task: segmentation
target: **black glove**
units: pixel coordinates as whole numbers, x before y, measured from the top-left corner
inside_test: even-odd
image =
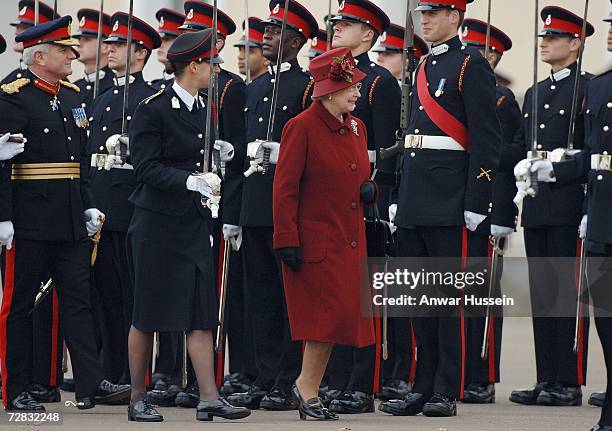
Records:
[[[378,198],[378,187],[376,183],[372,180],[366,180],[361,184],[360,189],[360,196],[361,202],[366,205],[371,206],[375,204]]]
[[[279,253],[282,261],[293,271],[297,271],[299,269],[299,265],[301,261],[301,253],[299,247],[290,247],[284,248],[279,249]]]

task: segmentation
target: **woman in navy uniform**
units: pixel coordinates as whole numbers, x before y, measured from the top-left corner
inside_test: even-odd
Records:
[[[212,30],[180,35],[169,49],[168,58],[173,67],[176,79],[173,85],[144,100],[136,111],[130,129],[131,152],[137,186],[130,200],[136,207],[128,232],[128,251],[134,290],[133,322],[128,341],[132,384],[132,396],[127,419],[138,421],[162,421],[163,417],[146,401],[145,376],[152,348],[152,332],[157,331],[186,332],[188,349],[200,390],[196,419],[211,421],[214,415],[234,420],[248,416],[251,411],[241,407],[235,407],[219,396],[216,388],[213,363],[213,332],[218,323],[211,246],[211,211],[201,203],[213,196],[208,181],[192,172],[208,170],[201,162],[205,149],[205,117],[204,100],[197,90],[208,87],[210,72],[219,72],[216,64],[222,61],[216,54],[211,57]]]

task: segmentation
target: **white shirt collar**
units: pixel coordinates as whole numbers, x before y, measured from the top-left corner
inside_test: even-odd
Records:
[[[447,52],[449,49],[450,48],[448,44],[444,43],[436,46],[432,46],[430,50],[432,55],[436,56]]]
[[[571,75],[572,71],[568,68],[565,68],[555,73],[551,73],[550,77],[551,81],[556,82],[560,81],[566,78]]]
[[[94,70],[94,72],[87,74],[85,74],[85,81],[89,82],[91,83],[95,81],[96,72]],[[103,70],[99,70],[99,79],[102,80],[106,76],[106,72]]]
[[[170,74],[167,74],[165,71],[163,74],[163,79],[167,81],[170,80],[174,79],[175,77],[174,73]]]
[[[125,85],[126,79],[125,81],[125,76],[121,77],[116,77],[115,75],[114,80],[114,85],[120,87]],[[132,75],[130,75],[129,80],[130,84],[132,84],[135,80],[136,78]]]
[[[177,95],[185,104],[189,110],[190,112],[193,108],[193,106],[196,100],[195,97],[191,95],[188,91],[183,88],[175,81],[172,85],[172,88]]]
[[[20,60],[19,64],[19,68],[22,70],[27,70],[28,68],[28,67],[23,60]]]
[[[291,69],[292,66],[290,62],[283,62],[280,67],[281,73],[285,72]],[[276,66],[274,65],[270,65],[269,68],[269,72],[271,75],[275,75],[276,73]]]

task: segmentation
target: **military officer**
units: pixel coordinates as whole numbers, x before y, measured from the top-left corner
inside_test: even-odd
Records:
[[[612,339],[609,286],[612,282],[610,269],[610,259],[612,255],[612,231],[609,220],[609,205],[612,198],[612,119],[612,69],[595,77],[585,85],[585,148],[568,160],[557,163],[546,161],[537,161],[532,165],[538,180],[561,185],[571,183],[587,183],[586,212],[582,217],[579,230],[580,238],[586,241],[587,262],[589,276],[587,280],[595,312],[595,322],[602,346],[607,367],[607,389],[605,393],[596,395],[601,401],[603,407],[600,419],[591,431],[612,431],[612,383],[610,365],[612,358]],[[609,22],[607,51],[612,52],[612,11],[604,21]],[[601,271],[602,266],[609,269]]]
[[[270,164],[266,173],[257,172],[245,178],[227,199],[224,215],[224,231],[230,234],[242,228],[247,310],[248,321],[253,331],[254,352],[258,374],[256,380],[247,392],[235,394],[227,397],[234,403],[255,408],[261,407],[273,410],[290,410],[296,408],[289,393],[290,387],[300,372],[300,343],[291,341],[282,283],[280,260],[272,247],[273,230],[272,207],[272,191],[276,159],[281,135],[284,125],[310,105],[313,82],[309,74],[302,69],[297,59],[300,50],[310,37],[314,37],[318,29],[317,21],[303,5],[294,0],[290,0],[287,14],[286,31],[283,35],[283,52],[279,53],[282,21],[285,13],[283,0],[271,0],[270,5],[270,15],[266,20],[262,47],[264,56],[273,64],[269,72],[257,78],[247,86],[246,117],[247,132],[246,143],[259,139],[266,140],[275,80],[279,79],[277,108],[271,141],[265,144],[270,152]],[[236,155],[246,154],[246,148],[236,148]],[[241,170],[246,170],[250,165],[246,161]],[[244,175],[233,170],[229,175]],[[275,66],[280,55],[279,71]],[[258,152],[260,161],[263,150]]]
[[[249,40],[250,56],[249,60],[250,64],[250,77],[251,81],[267,72],[271,62],[263,56],[262,48],[264,27],[262,20],[256,17],[249,17]],[[233,46],[239,48],[238,63],[238,68],[241,75],[246,76],[246,36],[244,33],[240,40]],[[243,31],[245,28],[245,24],[243,21]]]
[[[90,9],[81,9],[76,13],[79,20],[79,25],[78,29],[73,36],[78,39],[80,44],[78,48],[80,56],[78,60],[84,65],[85,76],[73,83],[80,88],[79,96],[81,99],[81,106],[87,108],[88,112],[91,113],[92,103],[94,96],[94,89],[96,77],[96,63],[98,44],[99,11]],[[108,50],[109,46],[106,44],[101,44],[100,51],[100,62],[98,95],[101,94],[113,85],[113,80],[114,74],[108,65]],[[102,37],[107,37],[111,32],[111,17],[106,14],[102,14]]]
[[[569,259],[577,256],[577,231],[581,220],[584,190],[580,183],[561,186],[542,184],[537,195],[524,200],[522,215],[526,253],[528,258],[529,270],[537,375],[537,383],[534,388],[512,391],[510,400],[519,404],[560,405],[580,405],[582,401],[581,385],[585,385],[589,318],[581,318],[577,354],[573,349],[575,318],[570,315],[575,312],[574,306],[560,317],[546,315],[551,306],[551,299],[570,298],[575,289],[572,265],[554,264],[561,258]],[[543,30],[540,34],[541,60],[551,66],[550,77],[538,83],[537,142],[537,155],[548,160],[554,157],[553,151],[562,151],[567,146],[573,97],[583,20],[572,12],[556,6],[542,8]],[[525,158],[532,141],[533,122],[532,97],[534,89],[530,88],[526,94],[523,109],[523,121],[514,143],[515,162]],[[591,76],[583,72],[579,82],[577,100],[578,114],[575,120],[574,148],[583,148],[584,136],[583,113],[581,109],[585,82]],[[587,22],[586,36],[592,35],[595,29]]]
[[[52,276],[60,300],[60,316],[64,324],[65,338],[72,355],[75,376],[77,406],[82,409],[92,408],[97,403],[122,400],[131,393],[129,386],[114,385],[103,379],[97,355],[89,297],[90,255],[90,242],[87,237],[97,232],[103,214],[95,208],[89,189],[85,143],[86,116],[77,99],[78,87],[61,80],[72,73],[70,63],[79,55],[73,47],[79,42],[70,38],[68,31],[71,19],[67,16],[31,28],[18,35],[14,41],[24,43],[24,60],[29,69],[23,78],[3,86],[0,96],[0,129],[22,133],[30,140],[24,152],[2,166],[0,176],[0,213],[2,237],[0,243],[5,244],[14,235],[12,247],[7,256],[7,270],[2,307],[2,343],[3,401],[6,409],[44,411],[44,407],[29,394],[28,387],[31,373],[32,323],[30,313],[39,284]]]
[[[316,37],[311,39],[311,45],[307,54],[306,53],[306,57],[310,59],[310,61],[320,55],[327,51],[327,46],[328,38],[326,30],[319,29],[317,33]]]
[[[522,119],[521,112],[513,92],[508,88],[496,85],[496,106],[501,128],[502,144],[500,152],[500,166],[493,185],[493,196],[491,216],[481,223],[475,231],[468,234],[468,256],[477,262],[491,259],[494,251],[491,246],[490,236],[502,242],[499,247],[503,248],[505,240],[515,229],[518,212],[518,208],[513,201],[516,190],[512,166],[511,146]],[[491,403],[495,401],[495,383],[499,382],[500,374],[501,341],[503,320],[501,308],[492,310],[489,316],[488,343],[488,353],[486,359],[481,359],[481,350],[485,327],[483,315],[484,310],[475,311],[477,317],[467,319],[467,343],[466,386],[463,399],[465,403]],[[477,48],[484,57],[486,41],[487,23],[476,19],[465,19],[462,27],[461,38],[464,44]],[[504,53],[511,49],[512,41],[506,34],[496,27],[491,25],[489,51],[487,59],[493,70],[497,67]],[[498,257],[497,276],[494,287],[494,296],[500,296],[500,286],[502,258]]]
[[[500,144],[500,131],[496,113],[495,79],[489,64],[475,48],[463,46],[457,34],[470,0],[453,0],[441,2],[418,1],[417,10],[422,12],[422,27],[425,40],[432,43],[431,55],[418,66],[410,114],[409,134],[406,140],[395,224],[398,228],[398,255],[405,257],[449,257],[454,271],[458,269],[467,245],[467,232],[475,230],[488,214],[493,181],[498,165],[498,152]],[[451,416],[457,415],[456,400],[461,397],[465,383],[463,379],[465,352],[462,316],[458,308],[443,314],[436,314],[437,309],[423,317],[415,317],[413,321],[418,351],[418,359],[414,387],[404,399],[385,402],[379,407],[381,411],[397,415]]]
[[[160,39],[156,30],[137,17],[133,17],[133,33],[131,62],[127,78],[127,49],[128,15],[119,11],[112,16],[112,27],[111,33],[104,43],[108,45],[109,55],[109,67],[115,71],[114,85],[96,99],[93,106],[88,145],[91,166],[90,175],[92,191],[100,208],[105,214],[104,234],[99,244],[98,258],[94,267],[94,286],[100,298],[103,319],[101,326],[105,376],[112,381],[127,381],[127,337],[131,321],[132,301],[132,289],[129,277],[125,244],[126,235],[133,208],[128,199],[135,186],[133,170],[128,154],[124,160],[118,160],[117,138],[123,131],[123,101],[126,79],[130,79],[128,104],[125,121],[128,126],[136,106],[156,91],[143,80],[142,70],[153,50],[160,46]]]
[[[405,29],[397,24],[391,23],[387,30],[383,34],[380,39],[379,44],[371,51],[377,53],[377,62],[380,66],[385,67],[398,80],[401,86],[402,75],[402,53],[404,45],[404,41]],[[417,60],[429,53],[429,47],[418,35],[414,35],[414,54]]]
[[[370,61],[368,54],[378,39],[390,25],[390,20],[386,13],[369,0],[348,0],[340,2],[338,13],[331,18],[334,32],[332,43],[332,48],[345,47],[350,49],[360,71],[364,72],[367,76],[362,82],[362,94],[352,115],[363,121],[367,129],[369,157],[372,169],[376,168],[393,171],[395,160],[381,161],[377,155],[377,150],[393,145],[395,141],[395,132],[399,127],[401,93],[396,80],[388,70]],[[380,388],[381,353],[379,339],[374,345],[361,348],[339,346],[333,351],[328,370],[329,391],[327,395],[330,411],[338,413],[361,413],[374,411],[373,397]],[[368,256],[384,256],[387,251],[379,246],[378,229],[372,229],[376,222],[373,209],[368,209],[366,216],[369,221],[366,229],[368,245]],[[390,190],[389,186],[381,186],[377,209],[385,217],[389,206]],[[373,324],[380,325],[378,318]]]
[[[161,45],[157,51],[157,61],[163,65],[164,69],[162,78],[156,79],[150,82],[150,85],[157,89],[162,89],[173,82],[174,76],[166,70],[168,67],[167,53],[168,49],[174,41],[183,31],[179,28],[183,23],[185,19],[185,15],[176,11],[166,8],[161,8],[156,13],[156,18],[158,22],[158,31],[161,38]]]

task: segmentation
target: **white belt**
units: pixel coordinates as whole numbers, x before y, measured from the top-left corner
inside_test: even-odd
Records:
[[[591,157],[591,169],[596,170],[601,170],[612,171],[612,155],[592,154]]]
[[[551,159],[552,153],[551,151],[545,151],[541,150],[533,151],[530,150],[528,153],[528,158],[532,159],[549,160]]]
[[[464,151],[466,150],[461,144],[451,137],[445,136],[412,135],[407,135],[405,138],[404,149],[424,149],[441,150]]]
[[[372,164],[376,163],[376,151],[374,150],[368,150],[368,154],[369,162]]]
[[[100,170],[105,168],[107,160],[109,156],[108,154],[92,154],[91,159],[90,166],[97,168]],[[112,169],[134,170],[133,165],[126,163],[122,165],[116,163],[111,166],[111,170]]]

